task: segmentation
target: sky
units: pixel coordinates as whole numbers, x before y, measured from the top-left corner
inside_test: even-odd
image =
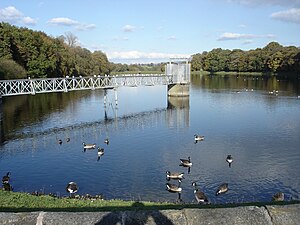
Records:
[[[169,61],[170,58],[189,58],[191,55],[205,51],[210,51],[215,48],[248,50],[265,47],[270,41],[275,41],[284,46],[300,46],[300,0],[211,0],[207,1],[195,0],[83,0],[0,0],[0,21],[9,23],[16,26],[44,32],[48,35],[54,37],[65,35],[70,32],[77,37],[78,45],[93,52],[99,50],[105,53],[111,62],[120,63],[144,63]]]

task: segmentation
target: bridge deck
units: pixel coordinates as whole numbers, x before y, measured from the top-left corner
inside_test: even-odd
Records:
[[[165,85],[172,84],[172,75],[158,74],[130,74],[128,75],[106,76],[76,77],[56,78],[23,79],[13,80],[0,80],[0,96],[7,96],[29,94],[43,93],[56,92],[65,92],[77,90],[90,90],[101,89],[116,88],[122,86],[144,86]]]

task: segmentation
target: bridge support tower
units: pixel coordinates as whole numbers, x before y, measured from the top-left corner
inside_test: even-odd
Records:
[[[187,59],[178,58],[180,59],[175,58],[177,59],[171,59],[169,63],[166,66],[166,74],[173,74],[172,83],[168,85],[168,96],[178,97],[182,97],[189,96],[190,75],[190,70],[191,66]]]

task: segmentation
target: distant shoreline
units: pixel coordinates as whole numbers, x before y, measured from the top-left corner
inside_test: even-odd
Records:
[[[296,72],[279,72],[275,73],[267,72],[244,72],[228,71],[230,72],[224,71],[218,71],[214,72],[204,71],[193,71],[192,70],[191,75],[198,75],[203,76],[208,75],[227,76],[254,76],[267,77],[271,77],[275,76],[277,77],[296,78],[300,79],[300,74],[299,74]]]

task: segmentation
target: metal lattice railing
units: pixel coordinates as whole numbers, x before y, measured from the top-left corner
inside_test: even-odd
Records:
[[[29,94],[43,93],[56,92],[65,92],[77,90],[90,90],[111,88],[115,88],[121,86],[143,86],[164,85],[171,84],[173,80],[171,75],[157,74],[132,74],[128,75],[108,76],[77,77],[56,78],[34,79],[5,80],[0,80],[0,96],[7,96]]]

